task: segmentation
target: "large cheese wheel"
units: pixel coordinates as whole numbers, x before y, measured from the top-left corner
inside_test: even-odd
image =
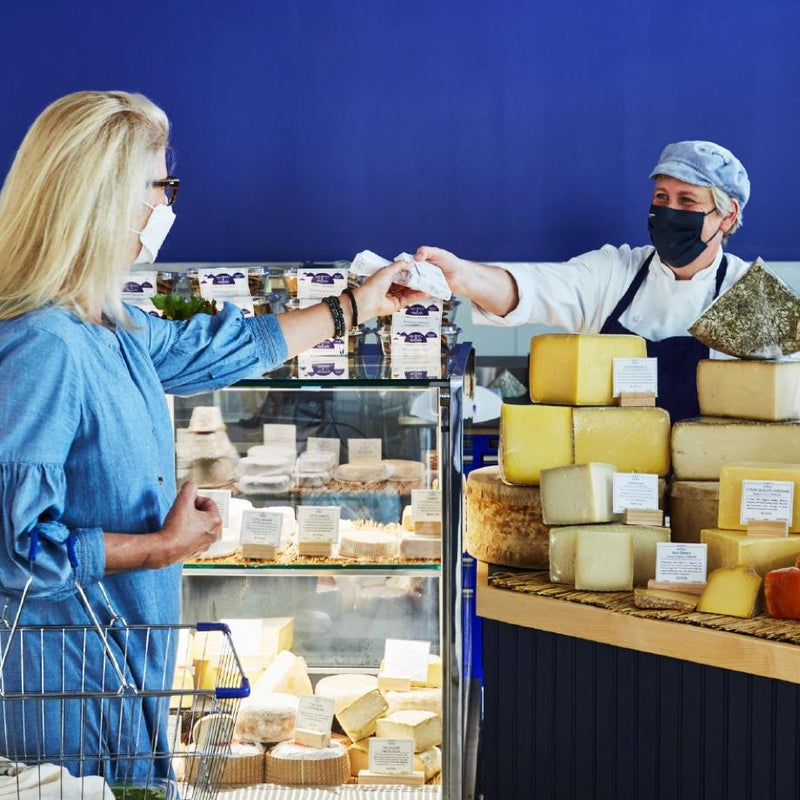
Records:
[[[350,775],[349,761],[345,747],[334,740],[329,747],[323,748],[309,747],[292,742],[284,742],[277,745],[267,754],[266,767],[266,779],[268,783],[291,785],[324,786],[339,785],[348,782]]]
[[[466,549],[472,556],[486,562],[503,565],[544,569],[548,568],[549,527],[543,524],[539,486],[508,485],[502,481],[498,465],[472,471],[468,476],[466,491],[467,508]]]
[[[250,742],[278,742],[293,738],[299,701],[296,696],[285,693],[268,693],[263,695],[251,696],[243,700],[238,711],[234,732],[237,739]]]

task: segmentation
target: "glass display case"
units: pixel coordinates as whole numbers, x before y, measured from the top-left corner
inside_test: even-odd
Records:
[[[388,719],[396,709],[415,709],[414,697],[429,711],[441,686],[441,771],[427,764],[424,785],[406,790],[424,797],[462,798],[465,664],[461,629],[462,423],[474,393],[474,353],[469,344],[460,344],[424,370],[386,358],[377,345],[367,345],[333,369],[316,371],[304,379],[288,366],[258,380],[247,380],[225,390],[174,400],[177,479],[190,478],[228,509],[223,538],[203,557],[184,566],[183,621],[225,620],[231,624],[233,640],[256,691],[275,688],[268,677],[279,651],[289,649],[308,676],[299,685],[325,695],[318,683],[329,676],[367,676],[364,691],[376,683],[389,707],[379,715]],[[382,668],[388,640],[429,644],[427,679],[396,686]],[[346,747],[357,738],[339,718],[341,696],[333,691],[337,707],[332,736]],[[351,756],[348,796],[359,797],[358,767]],[[379,720],[371,735],[389,737]],[[390,789],[369,785],[369,798]],[[328,681],[348,683],[361,687],[357,677]]]

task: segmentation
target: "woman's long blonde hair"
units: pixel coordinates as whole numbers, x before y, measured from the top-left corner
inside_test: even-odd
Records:
[[[148,179],[155,177],[156,157],[167,145],[170,124],[164,112],[144,96],[118,91],[83,91],[64,96],[43,110],[26,134],[0,192],[0,319],[10,319],[50,303],[73,309],[83,320],[97,319],[102,311],[122,320],[121,291],[125,273],[135,253],[135,233],[143,213]]]

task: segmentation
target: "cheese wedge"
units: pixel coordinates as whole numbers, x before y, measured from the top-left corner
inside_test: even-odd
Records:
[[[778,481],[792,483],[794,501],[792,521],[789,528],[792,533],[800,533],[800,463],[787,464],[760,462],[738,462],[722,465],[720,473],[718,527],[722,529],[737,530],[747,530],[748,520],[743,520],[742,499],[744,481]],[[758,509],[754,509],[752,519],[758,519]]]
[[[613,386],[613,358],[645,358],[647,354],[645,339],[634,335],[583,334],[542,334],[532,338],[530,354],[530,397],[532,402],[576,406],[587,405],[591,406],[614,405]]]
[[[303,658],[296,656],[289,651],[283,650],[274,660],[253,686],[252,694],[256,696],[274,693],[288,693],[299,697],[302,694],[313,694],[313,690],[308,676],[306,663]]]
[[[708,359],[698,363],[697,382],[700,411],[703,416],[724,417],[769,421],[791,420],[800,418],[800,361],[767,361]]]
[[[499,456],[503,479],[511,484],[538,485],[541,469],[573,464],[573,437],[572,408],[547,405],[520,405],[503,403],[501,410],[501,436]]]
[[[543,522],[548,525],[572,525],[611,522],[615,517],[612,509],[613,503],[613,476],[616,471],[614,465],[596,462],[541,470],[540,482]]]
[[[724,567],[744,566],[751,567],[761,576],[772,570],[793,565],[800,554],[800,535],[793,534],[786,537],[766,538],[748,537],[745,532],[716,529],[703,529],[701,533],[701,543],[707,544],[707,568],[709,572]]]
[[[604,530],[599,526],[593,529],[587,527],[577,530],[575,537],[575,589],[602,591],[631,590],[633,583],[634,568],[633,547],[633,538],[630,533]]]
[[[347,705],[336,713],[336,717],[343,730],[352,741],[356,741],[365,738],[374,734],[376,730],[376,720],[386,712],[388,706],[381,692],[377,688],[367,692]]]
[[[377,720],[376,727],[376,735],[380,738],[403,739],[411,739],[414,743],[414,752],[419,753],[441,744],[442,738],[442,721],[441,717],[431,712],[406,710],[408,711],[399,711]]]
[[[754,617],[757,612],[758,599],[762,578],[756,571],[747,566],[728,567],[715,570],[709,574],[707,583],[698,603],[697,610],[701,612],[719,614],[744,618]]]
[[[677,591],[641,588],[637,587],[634,591],[634,603],[637,608],[650,609],[662,609],[689,612],[695,610],[699,600],[698,596]]]

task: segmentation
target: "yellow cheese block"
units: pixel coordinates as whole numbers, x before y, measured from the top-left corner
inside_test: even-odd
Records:
[[[539,484],[540,473],[542,469],[567,465],[573,463],[572,408],[559,406],[503,404],[501,412],[501,429],[500,462],[503,479],[512,484]],[[590,459],[600,461],[605,459]]]
[[[541,334],[531,339],[530,384],[530,397],[533,403],[561,404],[572,406],[607,406],[616,404],[613,395],[613,358],[646,358],[646,340],[634,335],[576,334]]]
[[[666,475],[670,468],[670,419],[667,411],[656,407],[644,408],[575,408],[573,412],[574,428],[574,462],[580,464],[595,462],[605,462],[614,465],[619,472],[637,472]]]
[[[769,361],[709,359],[699,362],[697,373],[697,385],[700,410],[703,416],[737,418],[768,421],[782,421],[800,418],[800,361]]]
[[[708,580],[697,606],[697,611],[745,618],[753,617],[757,613],[759,592],[762,580],[761,576],[754,570],[746,565],[735,567],[726,567],[715,570],[708,576]]]
[[[800,464],[786,464],[762,462],[740,462],[721,466],[719,496],[718,527],[722,529],[737,530],[746,530],[748,526],[747,521],[742,522],[742,495],[743,481],[780,481],[791,482],[794,486],[794,495],[793,517],[790,527],[790,533],[800,533]]]
[[[576,589],[596,591],[632,590],[634,570],[633,538],[630,533],[606,530],[607,526],[586,526],[575,533],[575,561],[574,572]]]
[[[769,538],[749,537],[744,532],[718,529],[703,529],[700,535],[700,542],[707,544],[707,568],[709,572],[722,567],[731,567],[741,565],[752,567],[762,576],[772,570],[794,565],[797,558],[800,554],[800,535],[795,534],[784,537]]]

